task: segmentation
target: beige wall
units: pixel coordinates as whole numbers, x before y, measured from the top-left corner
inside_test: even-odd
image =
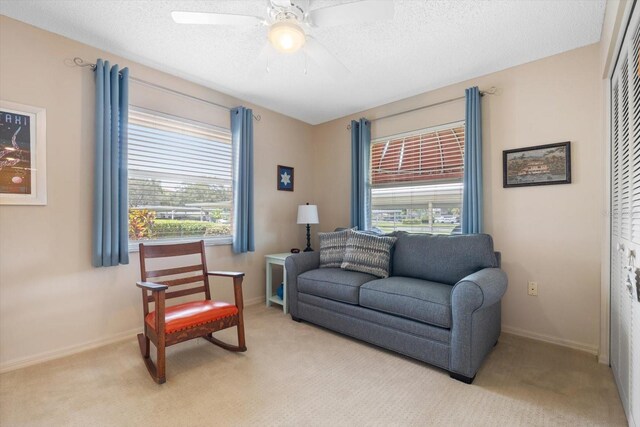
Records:
[[[602,114],[603,98],[600,81],[599,45],[586,47],[454,85],[317,126],[313,130],[313,152],[316,173],[314,183],[323,231],[346,225],[349,221],[350,167],[350,132],[345,128],[352,118],[366,117],[370,119],[464,95],[464,88],[476,85],[483,89],[498,87],[498,93],[482,99],[484,151],[485,230],[494,236],[495,248],[503,253],[503,267],[509,275],[509,287],[503,302],[503,326],[505,330],[586,350],[595,353],[599,347],[600,269],[602,233],[604,161]],[[563,141],[572,141],[572,184],[502,189],[502,150]],[[372,138],[464,119],[464,100],[375,122],[372,127]],[[539,294],[536,298],[527,295],[527,281],[538,281]]]
[[[63,61],[77,56],[92,61],[99,57],[130,67],[132,76],[229,106],[250,105],[216,92],[19,22],[0,16],[0,99],[47,108],[47,152],[48,205],[44,206],[0,206],[0,370],[63,354],[88,345],[132,335],[132,331],[141,327],[141,304],[139,291],[133,283],[140,278],[136,252],[132,253],[130,265],[96,269],[91,267],[91,236],[93,116],[93,73],[87,69],[68,67]],[[311,126],[260,107],[254,107],[254,113],[262,115],[261,122],[254,122],[255,142],[255,184],[256,253],[233,255],[229,245],[207,248],[210,268],[246,271],[244,294],[248,302],[264,301],[264,255],[303,246],[304,229],[295,224],[296,206],[306,201],[312,190],[312,160],[310,156]],[[132,83],[130,88],[132,104],[229,127],[229,112]],[[276,164],[285,164],[296,168],[295,193],[276,191]],[[232,297],[231,286],[216,283],[213,293],[226,298]]]

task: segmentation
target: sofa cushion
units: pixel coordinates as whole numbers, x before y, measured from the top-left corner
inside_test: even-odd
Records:
[[[362,284],[377,278],[375,276],[360,272],[349,271],[338,268],[322,268],[308,271],[299,275],[297,279],[297,287],[299,292],[313,295],[334,300],[357,305],[359,302],[359,289]]]
[[[345,229],[345,230],[333,232],[322,232],[318,233],[320,246],[320,268],[340,268],[346,251],[347,240],[349,235],[350,229]]]
[[[361,286],[359,302],[361,306],[446,328],[451,328],[451,296],[452,286],[445,284],[405,277],[393,276],[388,278],[371,281]]]
[[[492,237],[486,234],[459,235],[447,236],[411,234],[399,234],[396,242],[393,260],[393,275],[417,278],[452,285],[468,275],[485,268],[498,266],[494,251]]]
[[[374,275],[378,277],[388,277],[389,273],[389,266],[391,257],[390,252],[397,237],[378,236],[354,231],[350,231],[347,243],[346,251],[341,268],[348,270],[357,271]]]

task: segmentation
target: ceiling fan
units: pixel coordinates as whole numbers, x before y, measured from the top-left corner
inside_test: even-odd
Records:
[[[333,75],[338,77],[350,71],[321,44],[304,30],[316,27],[324,27],[354,24],[392,19],[394,11],[393,0],[364,0],[325,7],[313,10],[309,10],[309,0],[268,0],[266,17],[257,16],[204,12],[174,11],[170,14],[177,24],[194,24],[227,26],[260,25],[268,27],[268,41],[260,53],[254,66],[260,67],[265,63],[272,46],[279,52],[287,54],[294,53],[301,49],[308,57]]]

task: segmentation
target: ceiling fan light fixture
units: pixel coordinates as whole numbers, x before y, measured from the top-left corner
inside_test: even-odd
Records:
[[[297,23],[289,20],[284,20],[270,25],[268,36],[269,40],[274,47],[279,51],[285,53],[293,53],[300,49],[305,44],[306,38],[304,32]]]

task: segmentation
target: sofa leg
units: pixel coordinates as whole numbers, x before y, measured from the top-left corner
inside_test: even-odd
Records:
[[[292,315],[291,317],[293,321],[300,322],[303,320],[297,317]]]
[[[449,372],[450,377],[456,380],[463,382],[467,384],[471,384],[474,380],[475,378],[475,374],[473,377],[469,377],[453,372]]]

